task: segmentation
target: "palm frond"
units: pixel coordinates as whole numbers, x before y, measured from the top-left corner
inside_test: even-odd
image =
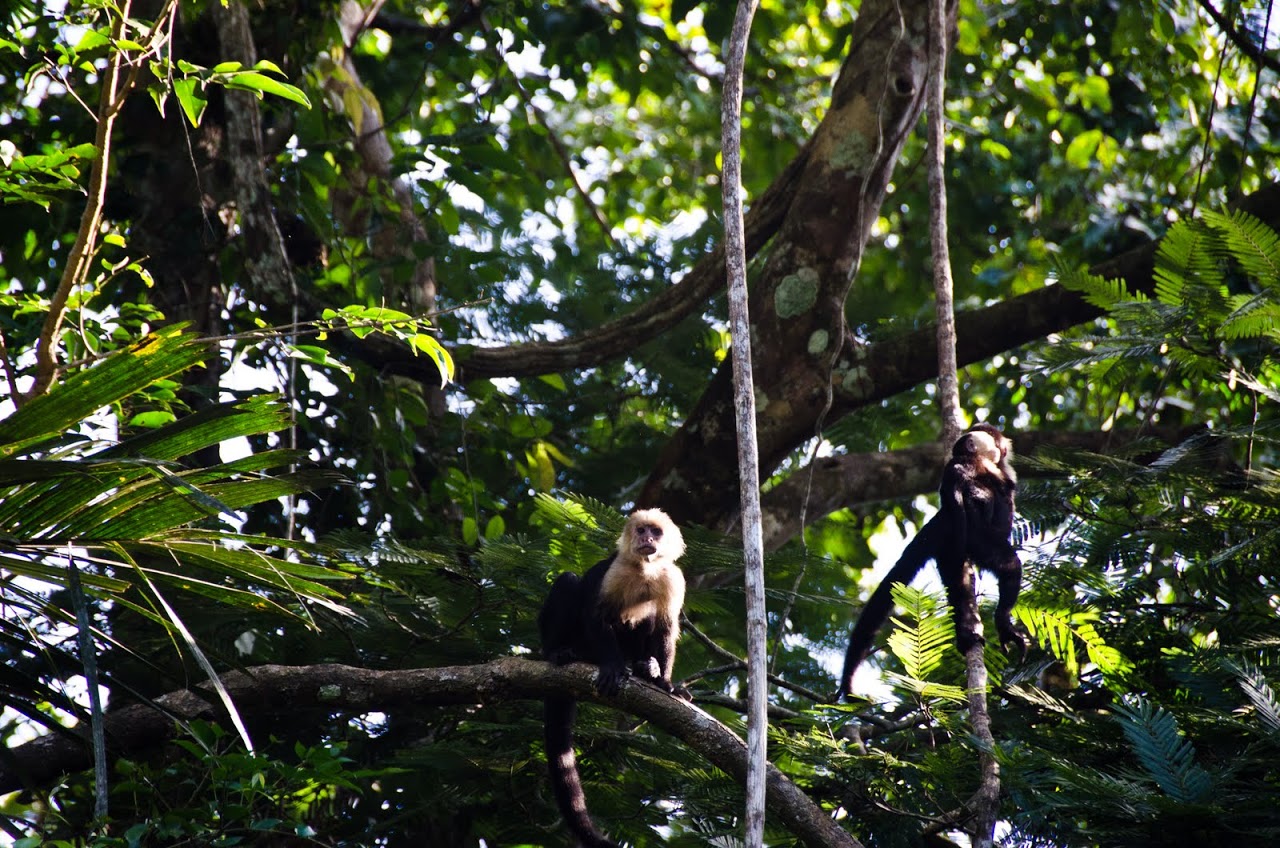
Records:
[[[155,382],[182,372],[205,361],[210,354],[209,345],[183,329],[181,325],[172,325],[161,329],[86,369],[68,374],[55,389],[32,400],[0,423],[0,456],[11,456],[43,439],[63,435],[99,410],[128,398]]]
[[[137,583],[137,575],[232,604],[249,603],[256,607],[299,610],[314,602],[338,611],[341,595],[333,585],[350,577],[346,570],[317,562],[318,547],[241,534],[217,522],[249,506],[343,482],[334,472],[307,470],[272,475],[273,471],[297,460],[287,451],[269,451],[210,466],[193,468],[186,459],[230,439],[260,436],[286,427],[287,410],[276,397],[266,396],[215,406],[112,443],[77,436],[87,418],[145,392],[147,388],[207,359],[209,345],[177,327],[168,327],[78,372],[0,422],[0,561],[10,574],[39,580],[50,591],[69,584],[69,553],[84,565],[80,577],[89,596],[119,598]]]

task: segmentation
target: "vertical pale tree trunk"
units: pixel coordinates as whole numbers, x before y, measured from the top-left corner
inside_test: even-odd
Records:
[[[954,443],[964,426],[959,395],[953,287],[948,242],[945,173],[945,78],[948,42],[946,0],[930,0],[930,66],[927,97],[928,129],[928,162],[931,209],[931,246],[935,292],[938,367],[937,396],[942,428],[941,442],[948,447]],[[972,731],[978,743],[980,784],[970,801],[973,817],[971,836],[976,848],[992,846],[1000,793],[999,767],[992,753],[995,746],[986,696],[988,677],[983,655],[983,644],[980,640],[965,656],[967,690]],[[966,563],[966,592],[976,591],[976,577],[970,564]]]
[[[739,0],[726,60],[722,101],[722,181],[727,281],[732,340],[733,388],[736,422],[746,610],[748,677],[748,759],[747,764],[745,845],[750,848],[762,847],[765,818],[767,749],[767,628],[763,572],[763,551],[756,424],[746,272],[745,234],[741,193],[741,104],[743,71],[750,26],[756,5],[755,0]]]

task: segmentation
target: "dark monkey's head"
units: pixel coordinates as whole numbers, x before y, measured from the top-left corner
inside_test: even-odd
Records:
[[[995,426],[988,424],[977,424],[972,427],[958,439],[953,448],[953,458],[973,458],[987,461],[998,465],[1007,459],[1012,449],[1012,442]]]

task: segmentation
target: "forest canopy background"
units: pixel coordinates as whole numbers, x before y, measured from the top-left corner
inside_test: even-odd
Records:
[[[5,759],[3,825],[11,838],[211,840],[298,833],[325,844],[541,845],[564,839],[543,776],[537,695],[559,677],[512,683],[499,659],[537,650],[533,617],[553,573],[599,560],[632,505],[662,506],[688,531],[689,625],[676,668],[703,708],[733,728],[741,718],[743,625],[719,187],[720,58],[733,8],[708,2],[261,3],[10,4],[0,45],[0,386],[0,546]],[[1018,615],[1037,643],[1024,664],[990,650],[993,725],[1003,777],[1002,835],[1012,844],[1261,844],[1275,834],[1276,644],[1275,346],[1280,319],[1277,28],[1268,2],[974,3],[948,3],[947,167],[962,401],[971,420],[995,422],[1015,438],[1025,582]],[[874,660],[886,683],[871,703],[832,706],[833,662],[882,555],[921,525],[941,466],[923,136],[926,2],[863,0],[860,4],[762,3],[746,60],[743,167],[773,675],[771,761],[848,833],[869,845],[914,843],[962,830],[975,764],[943,602],[927,588],[900,593],[897,626]],[[703,844],[739,830],[740,792],[717,748],[630,704],[584,709],[578,732],[592,813],[630,844]],[[96,824],[91,744],[61,728],[90,725],[85,658],[102,678],[112,759]],[[214,669],[258,753],[252,757],[220,708],[179,709],[173,693],[208,681]],[[388,675],[375,700],[324,700],[334,663]],[[281,705],[235,670],[292,667],[306,697]],[[155,702],[183,718],[169,747],[139,730]],[[410,670],[472,666],[468,698]],[[770,844],[800,840],[794,821],[770,808]]]

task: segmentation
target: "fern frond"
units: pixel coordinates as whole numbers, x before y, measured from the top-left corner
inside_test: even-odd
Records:
[[[1235,295],[1227,301],[1231,311],[1223,320],[1219,333],[1223,339],[1257,338],[1270,335],[1274,336],[1280,328],[1280,305],[1269,292],[1255,295]]]
[[[1190,741],[1182,736],[1174,716],[1159,706],[1154,706],[1142,698],[1134,696],[1129,701],[1115,704],[1116,718],[1144,769],[1163,791],[1174,800],[1184,803],[1195,803],[1206,798],[1214,789],[1210,775],[1195,762],[1195,749]]]
[[[1280,735],[1280,701],[1270,683],[1258,667],[1244,660],[1224,660],[1223,664],[1236,678],[1238,683],[1251,703],[1258,718],[1273,735]]]
[[[914,626],[896,618],[892,619],[895,629],[889,639],[889,645],[894,654],[902,661],[908,677],[923,682],[941,663],[954,632],[950,616],[940,609],[936,598],[923,591],[896,583],[892,588],[894,602],[906,611],[907,616],[916,622]]]
[[[1206,223],[1220,234],[1232,259],[1236,261],[1247,274],[1268,288],[1274,289],[1280,285],[1280,235],[1254,216],[1242,210],[1236,210],[1228,214],[1205,209],[1202,216]]]
[[[1148,298],[1143,292],[1129,292],[1123,279],[1109,279],[1093,274],[1082,268],[1069,268],[1059,263],[1054,269],[1054,275],[1060,285],[1070,290],[1080,292],[1087,302],[1105,310],[1110,310],[1120,303],[1128,301],[1146,302]]]

